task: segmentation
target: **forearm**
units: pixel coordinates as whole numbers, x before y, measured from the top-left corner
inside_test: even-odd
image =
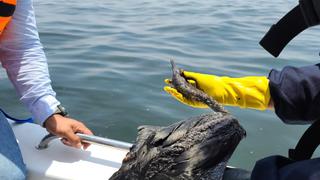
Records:
[[[308,123],[319,119],[320,117],[319,104],[320,106],[320,71],[319,64],[297,68],[297,67],[288,66],[280,70],[282,71],[272,70],[269,75],[270,84],[269,82],[271,98],[273,99],[275,112],[284,122],[289,123],[301,124],[302,123]]]
[[[21,98],[20,99],[29,109],[37,122],[37,123],[42,124],[42,122],[54,112],[55,108],[59,103],[55,97],[55,93],[52,88],[47,65],[47,61],[41,44],[39,39],[32,4],[32,0],[18,0],[16,10],[11,22],[9,23],[0,40],[1,46],[0,50],[2,66],[6,69],[8,76]]]

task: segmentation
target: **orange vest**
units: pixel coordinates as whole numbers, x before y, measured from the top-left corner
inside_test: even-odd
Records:
[[[2,33],[5,27],[11,19],[15,9],[16,5],[16,0],[0,0],[0,34]]]

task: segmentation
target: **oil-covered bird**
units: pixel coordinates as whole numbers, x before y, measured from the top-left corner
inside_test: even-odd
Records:
[[[187,98],[203,102],[213,109],[215,112],[193,117],[183,121],[175,123],[167,127],[147,126],[140,126],[138,129],[138,135],[135,143],[124,159],[121,168],[109,179],[114,180],[126,179],[135,180],[142,180],[191,179],[216,180],[222,179],[228,161],[241,139],[245,137],[245,131],[234,117],[221,107],[222,106],[203,92],[187,82],[183,75],[182,70],[177,69],[173,61],[171,61],[173,73],[172,82],[172,86]]]

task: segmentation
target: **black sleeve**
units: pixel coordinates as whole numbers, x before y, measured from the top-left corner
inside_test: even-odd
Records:
[[[278,116],[282,120],[286,123],[295,124],[301,124],[310,123],[320,118],[320,63],[315,65],[309,66],[297,68],[297,67],[288,66],[279,71],[272,69],[268,77],[270,81],[269,84],[271,96],[274,102],[275,111]]]

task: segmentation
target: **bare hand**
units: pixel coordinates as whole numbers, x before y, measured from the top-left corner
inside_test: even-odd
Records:
[[[66,145],[71,146],[77,148],[81,148],[83,145],[83,149],[85,149],[91,144],[81,142],[81,139],[74,133],[81,133],[91,135],[93,134],[83,123],[73,119],[66,117],[64,117],[58,114],[53,114],[55,115],[50,116],[45,122],[44,126],[47,130],[49,132],[60,137],[62,137],[62,142]]]

